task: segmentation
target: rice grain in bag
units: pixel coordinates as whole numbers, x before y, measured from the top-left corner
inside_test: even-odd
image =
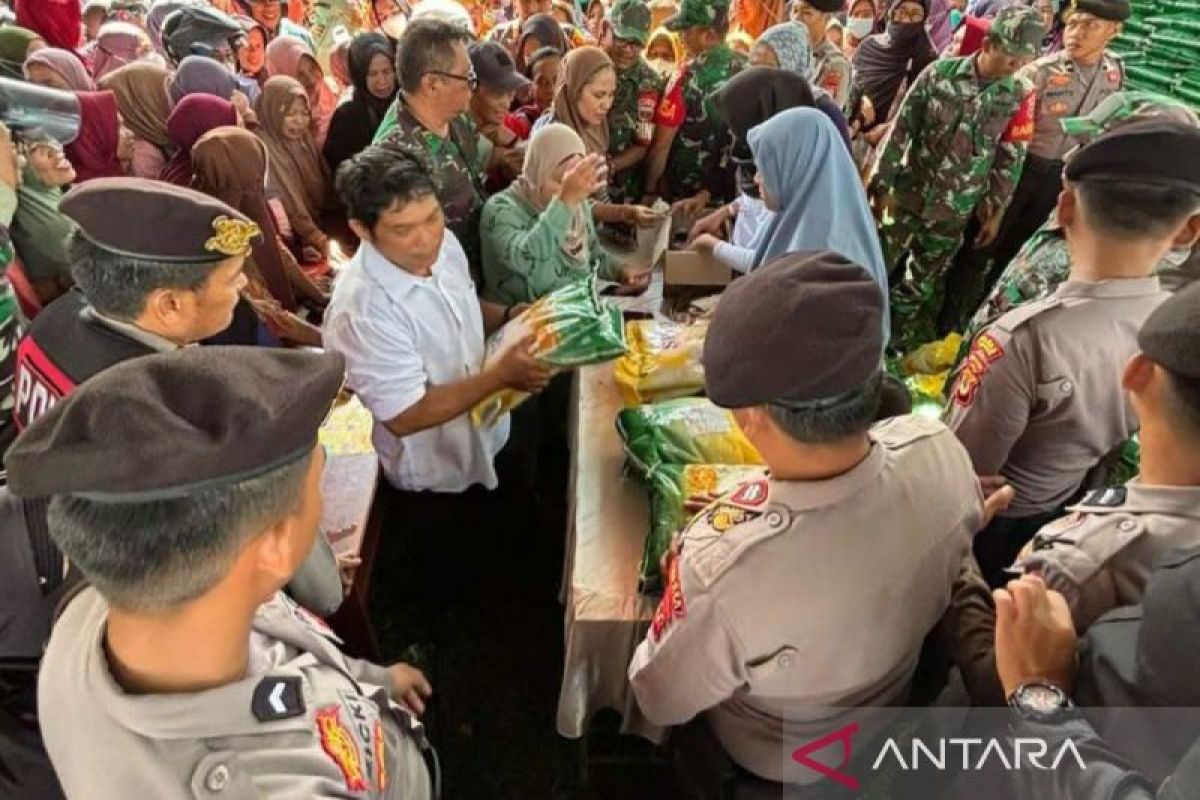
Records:
[[[762,458],[737,425],[731,412],[717,406],[705,398],[682,398],[655,404],[624,409],[617,414],[617,427],[624,443],[628,461],[644,476],[661,464],[710,464],[755,465],[763,464]]]
[[[629,350],[614,365],[614,378],[626,406],[650,403],[702,393],[704,385],[704,373],[700,358],[708,325],[707,320],[685,325],[663,319],[650,320],[636,320],[626,323],[626,338]]]

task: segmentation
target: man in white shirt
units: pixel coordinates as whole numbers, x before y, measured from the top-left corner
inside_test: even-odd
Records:
[[[338,172],[338,190],[348,208],[351,226],[363,244],[338,281],[325,319],[324,338],[328,348],[345,354],[349,385],[375,417],[374,442],[388,480],[397,489],[408,492],[461,493],[478,484],[490,490],[499,485],[494,460],[508,440],[508,418],[489,429],[477,428],[468,416],[472,406],[504,387],[536,392],[545,386],[550,373],[528,353],[528,338],[485,362],[485,335],[500,327],[517,309],[478,300],[461,245],[448,230],[433,182],[416,161],[396,149],[376,145],[359,154]]]

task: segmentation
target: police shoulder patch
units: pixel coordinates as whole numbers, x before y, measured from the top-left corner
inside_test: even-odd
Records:
[[[708,529],[718,534],[723,534],[733,528],[755,519],[761,516],[761,512],[752,511],[737,505],[721,501],[712,505],[703,513],[703,522]]]
[[[317,710],[315,719],[322,749],[339,769],[343,777],[347,790],[353,792],[364,792],[370,789],[368,779],[363,769],[362,757],[353,735],[341,718],[342,707],[337,704]]]
[[[983,379],[993,364],[1004,356],[1005,352],[1004,348],[994,335],[985,331],[977,336],[966,358],[960,367],[953,393],[953,402],[960,407],[969,407],[977,394]]]
[[[1109,508],[1119,507],[1125,503],[1128,492],[1124,486],[1099,489],[1089,492],[1079,505]]]
[[[665,588],[650,625],[650,637],[656,643],[660,641],[667,630],[677,621],[686,617],[686,603],[683,592],[679,573],[680,569],[679,557],[669,558],[665,580]]]
[[[270,722],[302,716],[306,709],[301,686],[301,679],[296,676],[266,676],[256,685],[252,697],[251,709],[254,716],[261,722]]]

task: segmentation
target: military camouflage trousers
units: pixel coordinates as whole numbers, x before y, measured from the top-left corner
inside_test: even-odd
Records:
[[[880,223],[879,230],[884,256],[892,274],[890,295],[892,328],[890,348],[905,354],[939,337],[938,322],[944,300],[946,279],[955,255],[961,244],[966,220],[943,221],[930,223],[916,214],[902,211]]]

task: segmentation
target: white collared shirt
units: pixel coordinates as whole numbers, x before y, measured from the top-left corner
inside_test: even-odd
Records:
[[[375,418],[373,441],[388,480],[398,489],[460,492],[478,483],[492,490],[498,483],[493,461],[507,440],[510,426],[507,416],[491,429],[476,429],[467,413],[439,426],[398,438],[383,425],[422,400],[429,385],[442,385],[461,380],[480,371],[485,355],[482,313],[464,251],[454,235],[448,230],[430,278],[417,277],[393,264],[366,241],[337,281],[324,321],[324,346],[345,355],[348,383]]]

